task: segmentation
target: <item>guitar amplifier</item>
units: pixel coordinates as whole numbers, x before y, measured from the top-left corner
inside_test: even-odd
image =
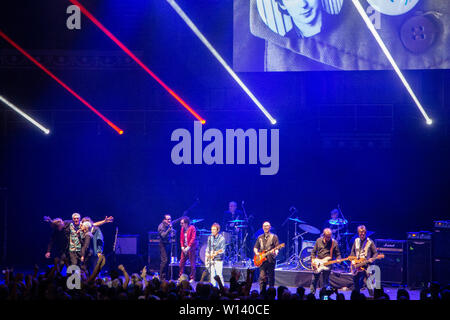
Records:
[[[407,283],[408,287],[413,289],[416,288],[420,289],[426,286],[431,281],[432,271],[432,261],[431,240],[419,239],[415,240],[407,240]]]
[[[131,255],[137,255],[139,251],[138,252],[139,244],[139,235],[118,235],[116,244],[116,248],[115,252],[116,254]]]
[[[148,232],[148,251],[147,262],[150,268],[156,271],[159,271],[161,259],[160,256],[160,249],[159,245],[160,241],[159,234],[157,231],[152,231]],[[172,244],[176,244],[176,237],[175,237],[171,240]],[[174,246],[174,250],[173,254],[176,255],[176,246]]]
[[[375,264],[379,266],[381,271],[381,282],[391,284],[404,284],[406,281],[406,240],[376,239],[375,239],[375,244],[377,248],[378,253],[386,255],[384,259],[376,260]]]

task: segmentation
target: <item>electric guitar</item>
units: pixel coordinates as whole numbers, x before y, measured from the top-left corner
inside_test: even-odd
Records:
[[[273,254],[275,251],[280,249],[284,247],[286,245],[283,243],[270,250],[265,250],[259,253],[260,254],[255,254],[253,261],[255,266],[260,267],[265,260],[266,262],[268,254]]]
[[[222,253],[224,252],[223,249],[219,249],[221,250],[215,251],[213,252],[208,255],[207,253],[206,257],[205,266],[206,268],[210,268],[214,263],[214,259],[217,255]]]
[[[316,258],[312,260],[311,266],[313,269],[314,273],[319,273],[325,270],[325,271],[330,270],[331,265],[337,263],[341,263],[341,262],[350,260],[352,261],[357,259],[353,256],[349,256],[349,257],[341,259],[331,260],[330,261],[331,257],[326,257],[322,259],[320,259]]]
[[[356,259],[352,261],[351,268],[351,272],[354,276],[355,275],[358,273],[366,270],[366,267],[369,262],[369,260],[365,258],[359,258],[361,259]],[[384,254],[378,254],[376,258],[375,257],[376,260],[385,258]]]

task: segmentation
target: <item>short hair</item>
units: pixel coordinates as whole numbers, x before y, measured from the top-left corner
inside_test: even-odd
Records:
[[[164,214],[163,218],[164,217],[165,220],[167,216],[171,217],[171,215],[169,214]]]
[[[184,216],[179,220],[183,221],[189,225],[190,225],[190,218],[186,216]]]
[[[218,231],[220,231],[220,227],[221,228],[219,224],[216,222],[212,224],[211,228],[214,227],[216,227]]]
[[[358,233],[360,229],[361,230],[367,231],[366,227],[364,226],[366,225],[359,225],[357,228]]]
[[[326,232],[331,234],[332,236],[332,230],[330,228],[326,228],[323,230],[323,234],[324,236]]]
[[[73,213],[72,215],[72,219],[79,218],[81,217],[79,213]]]
[[[339,214],[338,208],[337,210],[336,208],[330,211],[330,215],[337,214]]]
[[[269,224],[270,227],[271,225],[269,221],[265,221],[264,223],[263,221],[263,227],[265,223],[266,225],[266,223]]]
[[[91,229],[92,225],[89,221],[85,221],[82,225],[87,228],[90,229]]]
[[[235,201],[231,201],[230,200],[229,205],[231,204],[235,204],[237,207],[237,202]]]
[[[86,216],[87,217],[83,217],[81,220],[82,224],[83,223],[87,221],[91,223],[92,224],[94,223],[92,219],[90,217]]]

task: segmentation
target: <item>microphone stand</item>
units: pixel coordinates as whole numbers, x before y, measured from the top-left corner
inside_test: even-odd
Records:
[[[348,240],[346,237],[345,242],[345,247],[346,251],[345,253],[347,256],[350,250]],[[344,216],[339,204],[338,205],[337,204],[338,210],[341,216],[344,221],[347,221]],[[348,230],[348,222],[345,227],[346,233]],[[338,233],[339,235],[339,231],[338,229]]]
[[[174,235],[175,237],[176,230],[172,228],[172,229],[170,233],[169,239],[170,247],[170,258],[169,262],[170,268],[170,275],[169,279],[172,280],[173,276],[173,264],[172,260],[173,256],[173,249],[175,242]],[[173,226],[173,224],[170,225]]]
[[[248,230],[247,228],[246,233],[242,242],[242,246],[240,251],[241,263],[243,259],[242,256],[242,250],[244,253],[246,259],[246,257],[245,253],[246,253],[248,248],[247,247],[245,242],[246,242],[248,235]],[[241,204],[243,210],[246,223],[247,227],[249,224],[249,219],[246,212],[244,204],[244,201],[242,201]]]

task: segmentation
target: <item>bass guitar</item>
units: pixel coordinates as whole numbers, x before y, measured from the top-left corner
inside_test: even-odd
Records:
[[[369,264],[369,260],[365,258],[359,258],[361,259],[356,259],[352,261],[351,268],[351,272],[354,276],[355,275],[360,272],[365,271],[366,269],[367,264]],[[385,257],[384,254],[378,254],[375,260],[382,259]]]
[[[265,250],[259,253],[260,254],[255,254],[253,261],[255,266],[260,267],[265,260],[266,262],[268,254],[273,254],[275,251],[280,249],[284,247],[286,245],[283,243],[270,250]]]

